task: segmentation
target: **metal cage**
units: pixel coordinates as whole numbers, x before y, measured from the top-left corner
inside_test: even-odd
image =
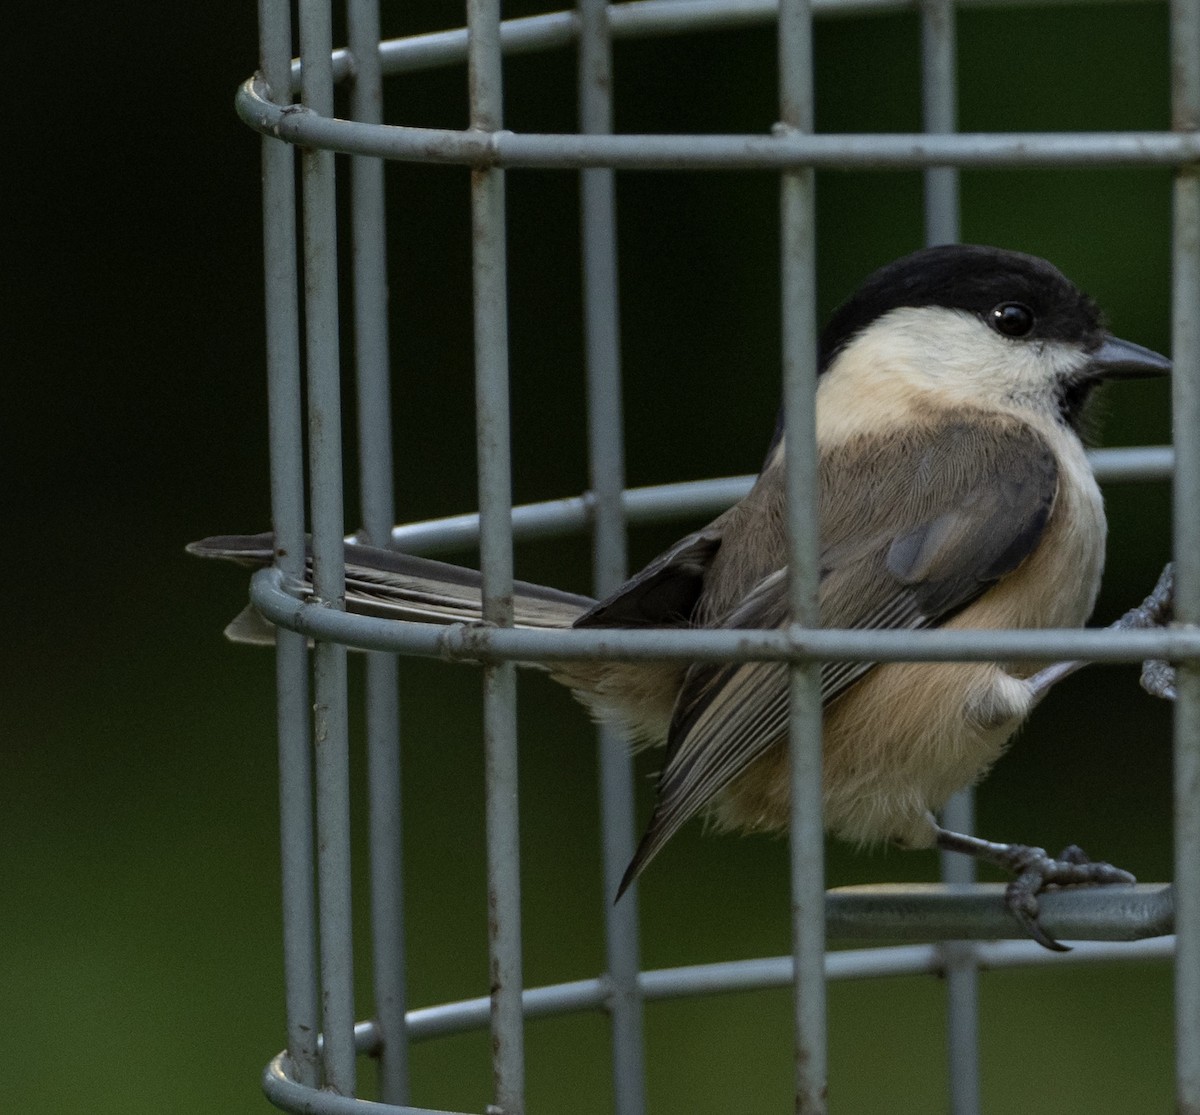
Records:
[[[288,0],[260,0],[261,69],[239,92],[238,114],[263,136],[265,239],[273,524],[287,558],[254,577],[251,599],[280,629],[277,654],[288,1048],[267,1066],[264,1085],[271,1102],[291,1112],[426,1111],[406,1105],[408,1042],[491,1025],[495,1085],[491,1113],[524,1111],[523,1019],[597,1007],[611,1016],[615,1110],[623,1115],[644,1111],[642,1012],[645,1001],[717,990],[794,985],[796,1110],[811,1115],[826,1110],[825,980],[927,971],[948,977],[952,1109],[960,1115],[979,1110],[975,978],[981,967],[1060,962],[1029,941],[979,940],[1012,935],[994,886],[824,893],[821,831],[819,661],[834,656],[921,660],[1084,657],[1112,662],[1164,657],[1179,663],[1176,715],[1176,882],[1116,895],[1093,889],[1046,896],[1045,919],[1056,934],[1085,940],[1069,961],[1175,955],[1178,1110],[1200,1111],[1200,633],[1200,308],[1200,0],[1171,0],[1174,131],[1155,133],[956,135],[954,0],[652,0],[580,0],[576,10],[501,22],[498,0],[468,0],[469,29],[380,42],[378,0],[347,0],[348,48],[334,50],[329,0],[299,0],[300,60],[294,61]],[[804,604],[815,581],[813,452],[790,453],[790,520],[796,627],[785,631],[575,631],[546,634],[505,629],[513,540],[591,530],[600,593],[625,575],[625,524],[724,508],[747,488],[745,477],[625,491],[620,437],[613,171],[625,168],[763,168],[781,180],[783,375],[789,445],[813,447],[814,317],[813,168],[923,168],[930,242],[958,238],[958,167],[1159,165],[1174,167],[1174,449],[1111,450],[1093,455],[1100,478],[1175,476],[1176,626],[1158,632],[847,632],[816,630]],[[639,971],[636,899],[606,908],[607,967],[600,977],[526,990],[522,985],[515,771],[514,662],[596,655],[636,658],[773,659],[791,663],[793,764],[792,896],[794,955],[672,970]],[[383,159],[471,167],[480,513],[394,528],[384,249]],[[405,992],[399,842],[397,652],[483,662],[491,996],[411,1010]],[[550,503],[511,507],[505,268],[504,173],[520,167],[576,168],[582,172],[591,491]],[[343,476],[334,153],[352,155],[353,303],[364,529],[371,538],[424,553],[479,538],[489,626],[432,628],[349,615],[323,603],[342,597]],[[779,123],[770,135],[623,135],[611,133],[610,40],[778,21]],[[916,8],[922,28],[925,133],[820,136],[812,132],[811,16]],[[346,646],[367,650],[371,932],[375,943],[373,1018],[356,1023],[353,995]],[[505,131],[501,113],[502,54],[572,45],[579,47],[580,133],[541,136]],[[470,127],[450,132],[381,123],[383,77],[467,60],[470,80]],[[632,767],[620,740],[602,738],[604,877],[611,892],[633,848]],[[282,587],[303,547],[306,520],[312,535],[316,602],[299,602]],[[379,1057],[382,1104],[355,1098],[358,1055]],[[937,941],[826,953],[826,937]],[[334,118],[334,87],[349,85],[350,119]],[[969,824],[970,800],[960,796],[952,825]],[[947,870],[949,883],[973,883],[962,867]]]

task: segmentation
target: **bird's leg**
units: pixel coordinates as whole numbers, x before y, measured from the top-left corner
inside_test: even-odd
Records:
[[[1000,867],[1015,876],[1006,889],[1006,907],[1032,938],[1050,950],[1067,951],[1066,947],[1049,936],[1038,923],[1038,894],[1048,887],[1087,884],[1131,884],[1136,881],[1133,875],[1108,863],[1092,863],[1080,848],[1070,845],[1055,859],[1043,849],[1026,845],[997,843],[947,830],[935,824],[936,844],[941,849],[970,855]],[[1134,630],[1163,626],[1171,621],[1174,585],[1173,564],[1167,564],[1150,596],[1111,625],[1109,630]],[[1026,679],[1034,705],[1040,702],[1054,685],[1086,665],[1084,661],[1054,663]],[[1174,669],[1167,662],[1149,661],[1144,663],[1141,684],[1151,695],[1174,700]]]
[[[1164,626],[1172,620],[1174,581],[1173,563],[1168,563],[1151,594],[1138,606],[1129,611],[1109,626],[1108,630],[1135,630]],[[1056,662],[1027,678],[1032,696],[1032,705],[1038,704],[1055,684],[1087,665],[1085,661]],[[1143,664],[1141,684],[1148,693],[1169,700],[1175,700],[1174,669],[1169,663],[1152,660]]]
[[[1033,939],[1048,949],[1056,951],[1069,951],[1069,947],[1062,944],[1045,932],[1038,920],[1039,909],[1038,894],[1049,887],[1088,884],[1131,884],[1137,882],[1133,875],[1108,863],[1090,861],[1082,849],[1074,845],[1068,846],[1056,859],[1041,848],[1018,844],[997,843],[948,830],[935,825],[936,843],[940,849],[970,855],[1000,867],[1014,875],[1005,892],[1005,903],[1010,913]]]

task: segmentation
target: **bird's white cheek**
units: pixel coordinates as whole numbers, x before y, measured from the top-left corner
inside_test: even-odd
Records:
[[[1023,415],[1040,414],[1052,419],[1057,413],[1056,390],[1064,378],[1069,378],[1087,358],[1076,346],[1055,343],[1015,341],[995,333],[972,314],[936,307],[898,308],[872,324],[838,355],[818,384],[817,403],[818,437],[827,443],[923,420],[931,407],[983,407]]]

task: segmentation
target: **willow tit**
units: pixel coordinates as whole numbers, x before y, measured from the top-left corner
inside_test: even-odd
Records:
[[[1093,611],[1104,561],[1106,524],[1101,496],[1079,437],[1086,403],[1102,380],[1165,374],[1167,358],[1107,333],[1096,305],[1047,261],[983,246],[942,246],[916,252],[876,270],[835,313],[820,338],[816,417],[819,459],[820,611],[824,627],[865,629],[1078,627]],[[1047,947],[1060,947],[1038,926],[1036,894],[1048,884],[1133,881],[1132,875],[1070,851],[1057,859],[1023,845],[996,844],[941,829],[932,815],[954,792],[983,778],[1044,691],[1044,676],[1024,662],[897,663],[839,662],[824,666],[824,820],[830,833],[853,842],[891,841],[913,848],[939,846],[983,857],[1017,873],[1008,905],[1027,930]],[[788,826],[787,666],[779,663],[711,664],[572,662],[551,670],[596,716],[621,726],[633,741],[667,745],[656,804],[622,890],[687,820],[703,810],[722,827],[774,831]],[[525,583],[516,585],[516,624],[537,627],[779,627],[788,621],[782,424],[751,492],[712,523],[675,544],[602,602]],[[368,614],[443,623],[480,619],[478,573],[369,546],[346,545],[347,607]],[[191,552],[263,565],[274,559],[271,535],[204,539]],[[261,642],[264,624],[246,613],[228,629],[233,639]]]

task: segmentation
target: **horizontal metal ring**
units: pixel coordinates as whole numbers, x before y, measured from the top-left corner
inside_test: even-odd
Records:
[[[588,168],[700,170],[741,169],[785,170],[806,167],[821,169],[910,169],[937,166],[973,167],[1174,166],[1200,162],[1200,132],[881,134],[814,135],[783,130],[773,134],[707,135],[519,134],[509,131],[448,130],[366,123],[326,117],[300,105],[272,104],[263,80],[256,76],[243,84],[235,102],[240,119],[259,132],[304,147],[408,162],[479,167],[568,169]]]

